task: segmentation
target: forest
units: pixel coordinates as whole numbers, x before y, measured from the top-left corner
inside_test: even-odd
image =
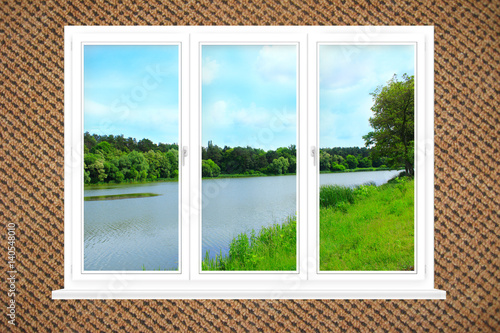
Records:
[[[178,162],[179,156],[177,144],[154,143],[150,140],[145,138],[140,140],[122,135],[100,135],[87,132],[84,135],[84,184],[133,182],[138,181],[149,181],[175,179],[178,177]],[[220,147],[209,141],[207,147],[202,147],[202,177],[216,177],[224,175],[272,175],[295,174],[297,165],[296,159],[297,153],[295,145],[266,151],[262,149],[248,147]],[[378,157],[372,160],[370,148],[362,147],[337,147],[320,149],[320,170],[324,172],[344,171],[350,169],[377,167],[384,167],[385,158]]]

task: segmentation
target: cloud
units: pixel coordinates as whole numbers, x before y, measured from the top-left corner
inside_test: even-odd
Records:
[[[210,84],[217,76],[220,66],[215,59],[211,59],[210,57],[207,57],[203,59],[202,64],[202,83],[205,84]]]
[[[86,99],[84,101],[84,111],[86,116],[92,115],[97,116],[108,113],[110,108],[106,105],[92,100]]]
[[[264,46],[259,52],[256,64],[259,75],[266,81],[275,81],[281,83],[286,83],[295,82],[297,75],[297,48],[293,45],[273,45],[271,46]]]
[[[400,76],[404,73],[413,74],[414,70],[414,48],[410,45],[320,45],[320,147],[349,146],[365,146],[362,137],[372,130],[367,120],[373,115],[371,109],[373,102],[371,94],[378,86],[383,85],[396,73]]]
[[[269,123],[270,119],[270,115],[269,111],[261,107],[257,107],[256,103],[251,103],[250,107],[244,107],[239,109],[234,112],[234,119],[236,124],[243,126],[264,126]]]
[[[125,108],[115,108],[87,99],[85,100],[84,123],[85,131],[100,134],[122,134],[140,139],[147,137],[155,142],[178,142],[178,128],[179,120],[178,109],[174,107],[164,107],[142,106],[126,110]]]
[[[409,45],[367,45],[363,46],[357,45],[322,45],[320,48],[320,80],[322,89],[332,89],[343,88],[355,85],[374,86],[370,89],[376,88],[376,86],[385,84],[396,73],[401,76],[404,73],[413,74],[413,46]]]
[[[364,143],[362,136],[367,134],[370,128],[365,108],[360,107],[360,108],[349,113],[335,113],[325,112],[320,115],[320,147],[350,147],[354,146],[363,147]]]
[[[229,116],[228,111],[228,105],[226,101],[222,100],[218,100],[212,104],[208,107],[203,109],[203,121],[205,125],[211,128],[220,128],[226,126],[231,126],[233,123],[233,119]]]

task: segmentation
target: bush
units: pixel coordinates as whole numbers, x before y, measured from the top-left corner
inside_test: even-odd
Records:
[[[340,164],[334,163],[332,163],[331,170],[334,171],[345,171],[345,166]]]
[[[218,177],[220,174],[221,170],[219,166],[213,161],[210,159],[206,160],[202,160],[202,177]]]

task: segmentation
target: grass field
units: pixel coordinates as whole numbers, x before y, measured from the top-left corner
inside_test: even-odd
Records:
[[[339,201],[330,200],[328,205],[322,205],[320,209],[320,270],[339,271],[356,271],[360,270],[375,271],[389,271],[414,270],[414,181],[403,178],[397,178],[397,180],[379,187],[371,186],[361,186],[355,189],[336,189],[340,194],[322,194],[324,198],[339,197]],[[331,189],[325,189],[326,192],[336,192]],[[351,194],[346,194],[350,190]]]

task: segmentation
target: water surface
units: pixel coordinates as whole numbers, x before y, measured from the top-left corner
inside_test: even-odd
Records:
[[[112,185],[105,187],[85,188],[84,196],[111,195],[134,193],[155,193],[160,195],[152,197],[99,201],[84,201],[84,270],[142,270],[142,264],[148,269],[178,269],[178,229],[178,182],[159,182],[145,184],[125,185]],[[211,179],[202,181],[202,254],[209,250],[212,256],[220,252],[227,254],[230,241],[241,232],[257,231],[264,226],[281,223],[289,216],[296,213],[296,176]],[[333,184],[355,186],[372,181],[381,186],[400,171],[374,171],[363,172],[320,174],[320,185]]]

